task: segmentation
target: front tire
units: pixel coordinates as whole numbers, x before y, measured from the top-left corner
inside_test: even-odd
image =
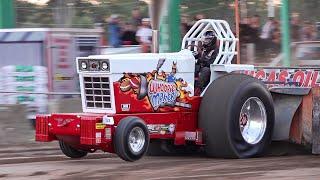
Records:
[[[78,150],[69,145],[64,142],[60,140],[59,143],[60,148],[63,153],[64,154],[69,157],[72,158],[80,158],[85,157],[88,153],[88,152],[80,150]]]
[[[119,157],[126,161],[134,161],[138,160],[143,157],[147,150],[149,145],[149,132],[145,123],[143,120],[137,117],[128,117],[121,119],[116,129],[114,138],[115,151]]]
[[[259,156],[264,152],[270,143],[271,139],[274,121],[274,109],[271,95],[262,82],[252,77],[240,74],[229,74],[216,80],[209,86],[202,99],[199,114],[199,127],[203,129],[205,134],[205,150],[207,155],[212,157],[231,158],[245,158]]]

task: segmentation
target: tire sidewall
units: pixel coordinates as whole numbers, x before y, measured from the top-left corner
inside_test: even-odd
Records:
[[[127,126],[126,131],[128,133],[126,133],[124,141],[126,149],[128,154],[131,154],[132,157],[130,157],[134,159],[137,158],[141,158],[143,156],[147,149],[148,145],[147,141],[149,140],[148,133],[146,131],[145,125],[137,121],[136,122],[132,122],[131,124]],[[131,148],[129,142],[129,138],[130,132],[136,127],[138,127],[142,129],[144,134],[145,140],[145,142],[142,149],[138,152],[134,152]]]
[[[120,133],[116,133],[116,138],[115,142],[116,150],[118,151],[117,154],[123,159],[129,161],[134,161],[140,159],[147,151],[149,144],[149,139],[150,139],[148,130],[146,125],[143,120],[137,117],[126,117],[119,122],[117,129],[122,132]],[[129,144],[129,137],[131,130],[136,127],[138,127],[142,129],[144,133],[145,138],[145,142],[142,149],[138,152],[137,153],[132,151]],[[119,130],[118,128],[124,128]]]
[[[262,83],[256,81],[254,82],[250,79],[243,82],[238,88],[238,89],[231,98],[231,101],[229,101],[228,123],[228,128],[230,129],[230,133],[228,138],[231,140],[234,152],[241,158],[251,157],[252,154],[261,154],[266,148],[271,140],[272,132],[274,121],[274,113],[272,97]],[[266,128],[265,132],[263,136],[259,142],[255,144],[250,144],[245,141],[241,133],[240,128],[240,123],[239,121],[241,109],[245,102],[251,97],[255,97],[259,98],[262,102],[265,108],[267,117]],[[242,152],[240,153],[237,149],[236,145],[240,145],[246,149],[246,152]]]

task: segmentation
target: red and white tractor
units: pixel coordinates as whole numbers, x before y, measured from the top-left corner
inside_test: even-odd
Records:
[[[46,142],[55,140],[59,141],[62,152],[67,156],[73,158],[80,158],[86,156],[88,152],[99,150],[116,154],[126,161],[134,161],[140,159],[144,154],[157,155],[183,153],[197,150],[201,147],[208,156],[224,158],[242,158],[255,157],[263,154],[272,140],[293,140],[298,143],[313,144],[318,138],[310,138],[307,142],[304,134],[317,133],[316,129],[307,131],[316,119],[317,111],[315,111],[317,103],[313,99],[318,96],[318,70],[313,68],[306,69],[296,68],[258,68],[251,65],[232,64],[235,55],[237,55],[236,46],[237,41],[226,21],[220,20],[204,19],[197,22],[190,30],[183,39],[181,52],[172,53],[155,53],[111,55],[100,55],[85,57],[79,57],[76,61],[80,82],[83,113],[38,115],[36,121],[36,141]],[[195,68],[197,61],[194,54],[200,50],[203,34],[209,30],[214,31],[219,47],[216,57],[210,68],[211,72],[210,82],[199,95],[195,93]]]

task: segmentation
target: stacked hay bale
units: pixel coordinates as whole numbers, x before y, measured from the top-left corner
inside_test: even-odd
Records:
[[[22,92],[30,92],[39,93],[48,92],[48,81],[47,68],[40,66],[6,66],[1,69],[1,78],[0,82],[2,91],[15,91],[19,93],[14,93],[2,94],[1,99],[1,104],[23,104],[27,106],[27,119],[34,119],[36,114],[43,113],[47,113],[48,98],[48,94],[28,94]]]

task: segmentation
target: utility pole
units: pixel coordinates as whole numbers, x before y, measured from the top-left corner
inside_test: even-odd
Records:
[[[281,22],[282,40],[282,51],[284,59],[283,60],[283,65],[289,67],[290,65],[291,59],[290,34],[290,30],[289,11],[289,0],[282,0],[281,13]]]
[[[56,6],[54,9],[54,20],[57,27],[62,28],[71,27],[72,25],[72,21],[74,17],[75,12],[74,11],[74,0],[57,0],[56,2]]]
[[[0,29],[3,28],[14,28],[15,26],[15,17],[14,4],[13,0],[0,0]]]
[[[160,52],[175,52],[180,50],[181,48],[181,43],[180,22],[180,0],[165,0],[165,8],[163,8],[162,17],[161,16],[160,27],[160,43],[159,48],[160,46]]]
[[[54,17],[54,23],[56,24],[55,26],[60,28],[63,27],[63,19],[62,15],[63,17],[62,7],[63,7],[62,5],[63,1],[61,0],[57,0],[56,3],[56,5],[54,9],[53,8],[54,13],[53,11]]]
[[[241,52],[240,47],[240,29],[239,24],[240,26],[240,20],[239,5],[239,0],[235,0],[235,15],[236,31],[236,35],[238,39],[237,44],[237,55],[236,64],[240,64],[241,63],[240,60],[240,50]]]

